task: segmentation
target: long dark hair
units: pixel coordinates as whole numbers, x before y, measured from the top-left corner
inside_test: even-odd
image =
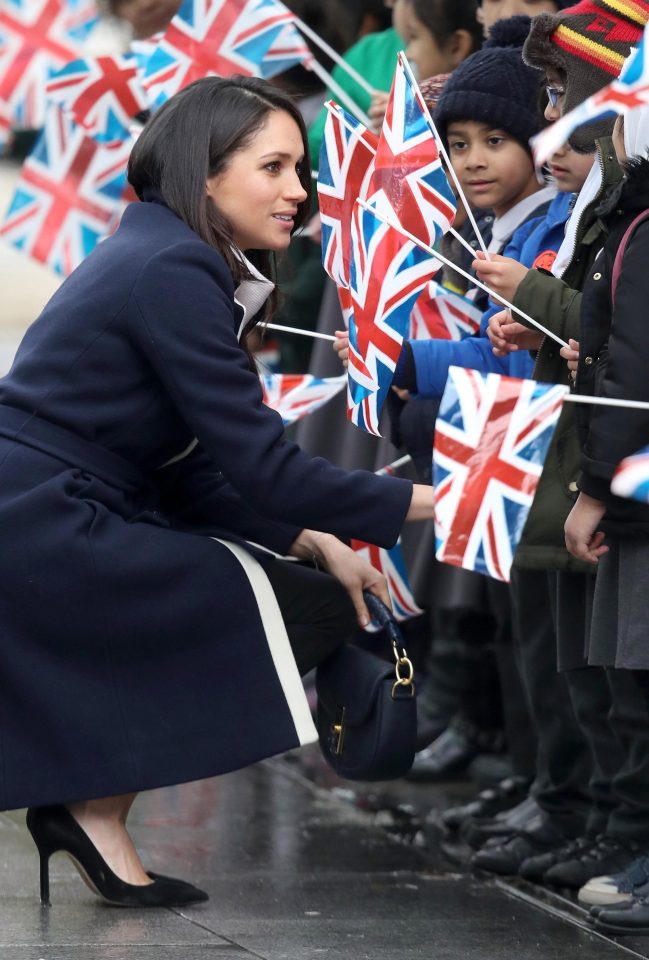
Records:
[[[463,30],[469,33],[473,41],[471,53],[480,49],[483,41],[483,32],[482,27],[478,22],[476,14],[478,5],[475,0],[412,0],[412,9],[416,17],[430,31],[438,45],[442,47],[457,30]]]
[[[229,78],[210,77],[196,81],[172,97],[149,119],[134,146],[128,164],[128,179],[141,200],[147,187],[160,195],[165,204],[207,243],[216,248],[226,261],[235,281],[251,278],[248,270],[237,256],[231,226],[206,193],[206,180],[224,171],[234,153],[247,146],[264,124],[269,113],[274,110],[283,110],[294,119],[301,132],[305,156],[299,178],[308,196],[298,207],[294,229],[301,227],[310,214],[311,180],[307,133],[301,114],[291,99],[267,82],[256,78],[236,76]],[[247,252],[248,259],[270,279],[275,280],[275,258],[271,251],[260,250]],[[269,319],[277,301],[273,295],[263,313],[263,319]]]

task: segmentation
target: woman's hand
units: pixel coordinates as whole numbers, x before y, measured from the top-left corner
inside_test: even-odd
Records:
[[[352,601],[361,627],[367,626],[371,619],[363,598],[363,590],[369,590],[385,603],[388,608],[392,607],[386,579],[367,561],[336,537],[326,533],[309,530],[303,530],[293,543],[290,551],[291,555],[304,559],[315,559],[333,576],[337,578],[347,591]]]
[[[609,550],[608,546],[603,544],[605,534],[597,529],[606,510],[605,504],[581,492],[565,524],[565,538],[568,551],[578,559],[594,564],[598,563],[599,558]]]
[[[505,356],[520,349],[529,350],[539,350],[544,337],[540,331],[532,330],[517,322],[512,320],[510,311],[504,310],[495,314],[490,318],[487,331],[487,335],[492,345],[493,351],[496,356]]]
[[[334,332],[336,339],[332,345],[333,349],[337,353],[340,360],[344,367],[348,368],[349,342],[349,338],[348,331],[341,331],[337,330]]]
[[[567,365],[569,370],[569,374],[573,382],[576,380],[577,371],[579,356],[579,342],[571,338],[569,338],[569,347],[562,347],[559,354],[567,361]]]
[[[529,269],[514,259],[495,254],[490,254],[492,260],[487,260],[485,255],[482,251],[478,251],[471,267],[476,273],[481,281],[487,285],[499,296],[511,302],[517,290],[519,285],[526,275]]]
[[[386,112],[389,94],[379,91],[374,93],[368,112],[368,115],[372,123],[372,127],[376,132],[380,132]]]

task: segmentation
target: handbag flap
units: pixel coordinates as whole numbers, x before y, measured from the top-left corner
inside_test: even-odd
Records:
[[[338,650],[317,667],[316,676],[316,689],[320,705],[332,716],[337,716],[343,706],[345,709],[345,723],[350,726],[362,724],[367,718],[374,705],[379,685],[386,680],[396,679],[393,665],[358,647],[344,643]]]

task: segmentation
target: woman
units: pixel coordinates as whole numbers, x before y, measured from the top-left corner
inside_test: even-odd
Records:
[[[353,536],[387,546],[395,542],[403,521],[432,515],[431,491],[404,481],[342,471],[284,441],[281,419],[263,405],[259,380],[240,341],[260,314],[272,286],[241,253],[245,250],[268,270],[273,252],[284,250],[308,211],[310,171],[303,120],[291,102],[261,80],[208,78],[187,87],[155,114],[144,129],[129,160],[129,178],[142,202],[129,206],[118,230],[67,279],[26,335],[11,371],[0,383],[0,519],[7,547],[1,555],[3,641],[0,647],[2,684],[0,810],[29,805],[28,823],[41,855],[41,894],[46,901],[48,856],[59,849],[71,854],[99,893],[112,902],[130,905],[169,905],[207,898],[188,884],[146,874],[124,824],[136,791],[224,773],[316,738],[290,644],[304,673],[349,635],[353,622],[341,583],[349,590],[361,621],[368,619],[361,592],[366,586],[386,598],[384,583],[336,538]],[[277,559],[267,550],[320,561],[336,578]]]

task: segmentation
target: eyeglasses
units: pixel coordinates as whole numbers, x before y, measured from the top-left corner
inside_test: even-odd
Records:
[[[550,105],[554,108],[558,107],[559,102],[565,95],[565,89],[551,85],[546,85],[546,91]]]

